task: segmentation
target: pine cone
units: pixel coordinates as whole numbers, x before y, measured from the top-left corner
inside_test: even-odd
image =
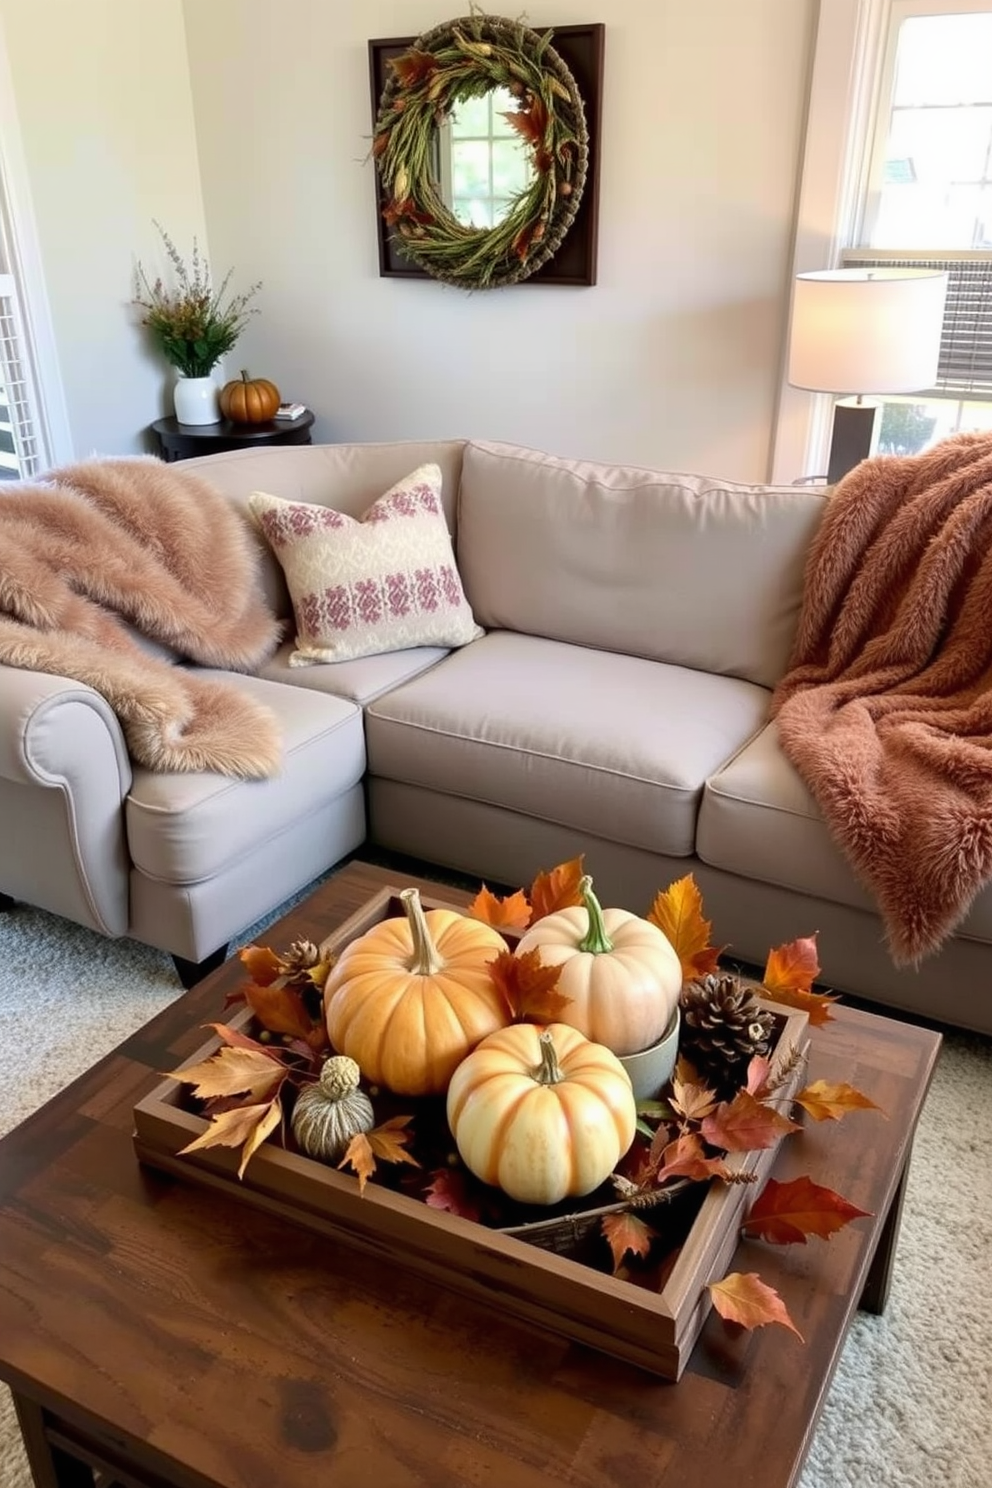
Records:
[[[306,979],[307,972],[319,962],[319,950],[313,942],[305,939],[294,941],[289,948],[279,959],[282,972],[291,981]]]
[[[686,984],[681,995],[681,1026],[679,1050],[721,1099],[731,1098],[745,1084],[748,1064],[752,1057],[767,1054],[775,1024],[774,1015],[762,1009],[748,986],[736,975],[717,972]]]

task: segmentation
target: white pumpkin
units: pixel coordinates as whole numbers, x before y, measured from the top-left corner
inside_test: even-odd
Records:
[[[556,990],[572,1000],[558,1014],[560,1021],[572,1025],[591,1040],[622,1056],[638,1052],[657,1042],[665,1032],[679,1001],[683,981],[680,959],[664,933],[652,923],[625,910],[613,908],[602,909],[592,889],[592,879],[587,875],[579,883],[585,904],[557,911],[537,921],[518,942],[517,954],[537,949],[543,964],[562,966]]]

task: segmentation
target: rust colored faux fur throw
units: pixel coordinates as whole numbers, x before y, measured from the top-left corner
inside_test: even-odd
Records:
[[[282,757],[276,717],[232,685],[150,655],[129,632],[130,627],[200,665],[245,671],[256,668],[278,645],[279,625],[265,603],[258,577],[259,555],[244,518],[225,497],[197,475],[148,457],[96,459],[57,469],[38,482],[0,486],[0,663],[65,676],[92,686],[107,699],[120,720],[133,759],[155,770],[211,770],[243,778],[275,774]]]
[[[790,668],[773,696],[782,747],[813,793],[827,824],[880,908],[895,964],[909,964],[936,950],[962,920],[977,892],[992,879],[992,433],[957,435],[914,457],[877,457],[861,464],[835,487],[808,558],[801,615]]]

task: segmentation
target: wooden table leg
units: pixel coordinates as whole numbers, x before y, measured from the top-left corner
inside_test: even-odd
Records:
[[[908,1178],[909,1160],[908,1156],[881,1228],[877,1246],[859,1302],[859,1309],[877,1315],[884,1313],[888,1298]]]
[[[96,1479],[90,1466],[59,1449],[48,1440],[41,1407],[23,1395],[14,1394],[13,1399],[35,1488],[96,1488]]]

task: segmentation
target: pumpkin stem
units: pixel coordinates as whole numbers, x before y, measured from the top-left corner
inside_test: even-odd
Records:
[[[580,880],[579,889],[587,910],[589,923],[587,933],[578,946],[579,951],[597,954],[611,952],[614,948],[614,944],[607,934],[601,906],[592,889],[593,879],[588,875],[584,875]]]
[[[417,975],[434,975],[443,969],[445,963],[432,940],[418,890],[412,887],[401,890],[400,897],[410,926],[413,944],[413,953],[407,969]]]
[[[564,1078],[559,1063],[551,1034],[546,1030],[539,1035],[539,1041],[541,1048],[541,1063],[534,1072],[534,1078],[542,1085],[552,1085],[558,1083]]]
[[[250,380],[249,374],[247,370],[241,369],[241,375],[242,381],[247,384]]]

